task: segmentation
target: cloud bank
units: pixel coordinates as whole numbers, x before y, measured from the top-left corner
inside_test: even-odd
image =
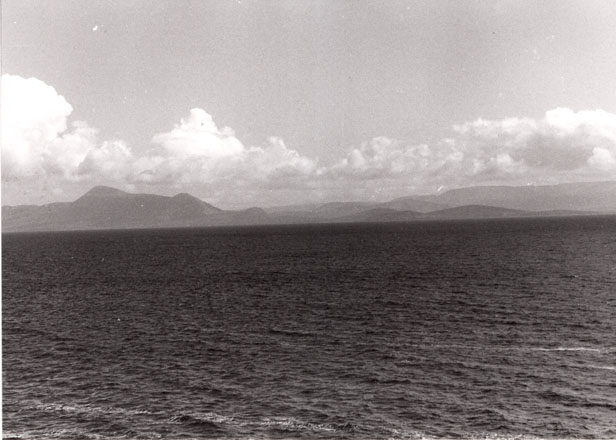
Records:
[[[143,168],[135,178],[136,181],[153,184],[182,182],[183,183],[201,183],[220,186],[220,184],[241,186],[248,185],[268,186],[273,182],[286,179],[290,182],[301,179],[314,173],[316,169],[316,163],[310,159],[287,147],[282,139],[272,136],[263,147],[246,147],[237,138],[230,127],[218,128],[208,113],[201,109],[196,108],[191,110],[187,118],[181,120],[171,131],[155,135],[151,141],[155,145],[142,160]]]
[[[349,150],[333,163],[323,164],[288,147],[282,138],[271,137],[258,146],[245,146],[229,127],[219,128],[205,110],[194,108],[167,132],[155,134],[147,150],[137,151],[120,140],[100,140],[99,131],[82,121],[68,122],[74,108],[52,87],[37,79],[4,74],[2,78],[2,168],[3,194],[50,191],[62,192],[62,188],[72,185],[84,190],[94,184],[104,183],[117,186],[155,192],[170,188],[188,190],[211,200],[226,200],[235,205],[259,204],[263,199],[278,203],[295,202],[303,195],[303,199],[386,198],[413,192],[430,192],[441,186],[451,187],[491,183],[497,184],[554,183],[561,181],[616,179],[616,115],[600,110],[575,111],[565,108],[550,110],[541,118],[509,118],[498,120],[479,119],[454,125],[450,136],[431,144],[381,137],[377,137]]]
[[[480,119],[453,126],[452,136],[441,140],[434,145],[418,144],[382,137],[374,139],[353,150],[343,159],[331,168],[332,174],[358,180],[373,179],[400,179],[415,187],[448,185],[453,186],[487,183],[536,183],[598,178],[609,179],[616,178],[616,115],[600,110],[575,112],[566,108],[558,108],[547,112],[542,119],[520,118],[510,118],[499,120]]]
[[[124,168],[131,156],[131,152],[123,141],[98,141],[98,131],[82,121],[75,121],[68,128],[68,119],[73,109],[63,96],[59,95],[54,88],[35,78],[25,79],[18,76],[4,74],[2,78],[1,120],[2,124],[2,181],[7,182],[15,181],[25,183],[33,180],[54,177],[70,181],[75,181],[94,176],[112,179],[125,179],[130,172]]]

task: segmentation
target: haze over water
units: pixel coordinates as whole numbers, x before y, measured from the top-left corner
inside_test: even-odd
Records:
[[[5,438],[68,439],[251,439],[409,439],[470,438],[489,439],[616,438],[616,216],[579,218],[430,222],[378,225],[321,225],[277,227],[3,234],[3,426]]]

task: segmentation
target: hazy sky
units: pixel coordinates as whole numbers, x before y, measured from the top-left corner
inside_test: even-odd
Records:
[[[328,1],[186,1],[49,1],[3,0],[2,7],[2,204],[35,203],[73,199],[97,183],[130,190],[164,194],[186,191],[224,208],[334,200],[387,200],[397,196],[477,184],[517,184],[616,179],[616,1]]]

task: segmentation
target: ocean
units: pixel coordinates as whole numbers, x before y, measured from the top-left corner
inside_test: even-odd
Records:
[[[616,216],[365,224],[3,234],[2,243],[3,437],[7,439],[600,439],[616,438]]]

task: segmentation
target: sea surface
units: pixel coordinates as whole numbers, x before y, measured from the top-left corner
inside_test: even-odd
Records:
[[[616,217],[571,218],[263,227],[10,234],[2,235],[3,438],[7,439],[603,439],[616,438]]]

